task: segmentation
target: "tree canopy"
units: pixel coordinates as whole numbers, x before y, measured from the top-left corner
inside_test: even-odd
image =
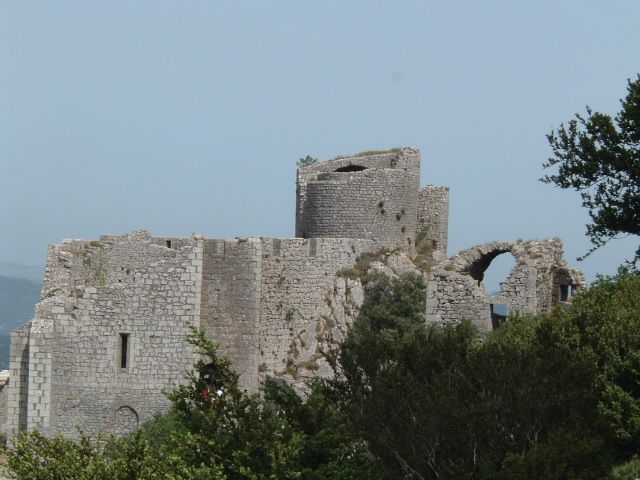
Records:
[[[173,407],[128,438],[94,441],[84,436],[80,442],[25,433],[15,438],[7,451],[9,472],[22,480],[85,479],[145,480],[164,479],[240,480],[281,479],[435,480],[630,479],[640,475],[640,287],[640,273],[622,270],[616,276],[600,278],[589,290],[580,294],[568,310],[560,308],[543,317],[510,317],[500,328],[481,338],[470,322],[454,325],[426,325],[424,317],[425,287],[421,276],[409,275],[392,278],[379,274],[368,274],[364,305],[332,361],[337,373],[336,379],[313,382],[304,398],[284,382],[268,380],[260,395],[247,395],[238,388],[238,377],[200,330],[191,339],[201,357],[184,383],[169,395]]]
[[[574,118],[546,136],[554,154],[543,167],[557,169],[555,173],[544,176],[541,180],[546,183],[552,183],[563,189],[573,189],[580,193],[583,205],[588,211],[591,221],[587,226],[587,233],[593,245],[583,258],[613,239],[624,235],[640,235],[640,75],[634,80],[628,80],[627,95],[621,102],[621,109],[615,117],[586,108],[586,116],[576,114]],[[636,250],[633,263],[640,261],[640,247]]]

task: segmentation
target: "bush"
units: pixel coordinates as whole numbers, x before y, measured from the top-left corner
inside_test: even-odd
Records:
[[[337,361],[340,375],[333,385],[355,430],[367,441],[369,449],[381,463],[387,478],[459,479],[464,478],[564,478],[599,479],[608,474],[617,454],[612,446],[613,432],[600,411],[602,387],[598,358],[593,349],[585,349],[579,326],[572,315],[560,310],[551,316],[535,318],[513,318],[482,341],[469,321],[456,326],[426,326],[424,322],[424,285],[419,277],[408,276],[396,279],[380,278],[370,284],[361,312],[340,349]]]
[[[114,438],[92,440],[83,433],[79,441],[68,440],[61,437],[47,438],[35,431],[22,434],[12,440],[12,446],[7,451],[8,458],[7,463],[8,471],[13,477],[23,480],[131,480],[142,479],[147,480],[166,479],[170,470],[167,462],[151,453],[148,444],[137,434],[128,439],[119,440]]]
[[[613,469],[611,476],[610,475],[609,480],[636,480],[640,478],[640,460],[637,458],[633,458],[628,462]]]

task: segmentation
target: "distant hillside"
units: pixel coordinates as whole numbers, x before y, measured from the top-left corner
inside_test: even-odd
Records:
[[[41,289],[41,284],[33,281],[19,278],[0,276],[0,334],[9,334],[16,327],[31,319],[33,316],[35,304],[38,302]]]
[[[0,370],[4,370],[9,369],[9,362],[10,356],[9,358],[10,348],[10,335],[0,335]]]
[[[0,276],[30,280],[37,283],[41,283],[44,275],[44,267],[40,266],[30,266],[10,261],[0,261]]]
[[[29,320],[33,317],[35,304],[38,302],[41,288],[41,283],[22,278],[17,278],[0,275],[0,369],[4,369],[8,368],[9,355],[9,335],[13,329]]]

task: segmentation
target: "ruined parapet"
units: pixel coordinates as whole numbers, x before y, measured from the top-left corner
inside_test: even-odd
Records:
[[[419,190],[418,196],[417,217],[417,226],[419,235],[432,244],[433,250],[432,254],[435,261],[444,261],[447,257],[448,233],[449,203],[449,187],[429,185]]]
[[[369,153],[326,161],[319,164],[298,169],[296,235],[305,238],[357,238],[373,240],[378,247],[394,247],[414,244],[416,234],[418,193],[420,173],[420,155],[418,150],[405,148],[390,151]]]

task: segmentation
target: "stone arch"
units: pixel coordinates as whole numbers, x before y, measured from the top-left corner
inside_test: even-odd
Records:
[[[507,282],[511,274],[518,264],[514,255],[510,252],[503,252],[493,257],[493,258],[484,270],[482,277],[481,286],[484,286],[484,292],[490,295],[501,291],[505,282]]]
[[[495,258],[505,253],[511,253],[516,261],[516,265],[521,265],[521,259],[519,253],[514,251],[512,242],[493,242],[472,247],[458,253],[449,263],[450,269],[470,276],[480,284],[483,281],[485,273]]]
[[[537,269],[531,257],[533,243],[513,242],[493,242],[479,245],[460,252],[444,267],[472,278],[484,297],[488,315],[491,317],[494,329],[508,314],[515,313],[527,314],[535,312],[537,298],[536,287]],[[497,257],[507,253],[511,254],[515,260],[515,264],[501,284],[498,292],[487,292],[483,287],[485,273],[491,264]]]
[[[468,267],[467,273],[479,283],[481,283],[484,279],[485,273],[496,258],[506,253],[510,253],[510,249],[497,249],[482,256],[475,261],[471,263]]]
[[[137,431],[139,424],[139,416],[135,409],[127,405],[123,405],[116,409],[112,418],[112,433],[117,436],[125,436]]]

